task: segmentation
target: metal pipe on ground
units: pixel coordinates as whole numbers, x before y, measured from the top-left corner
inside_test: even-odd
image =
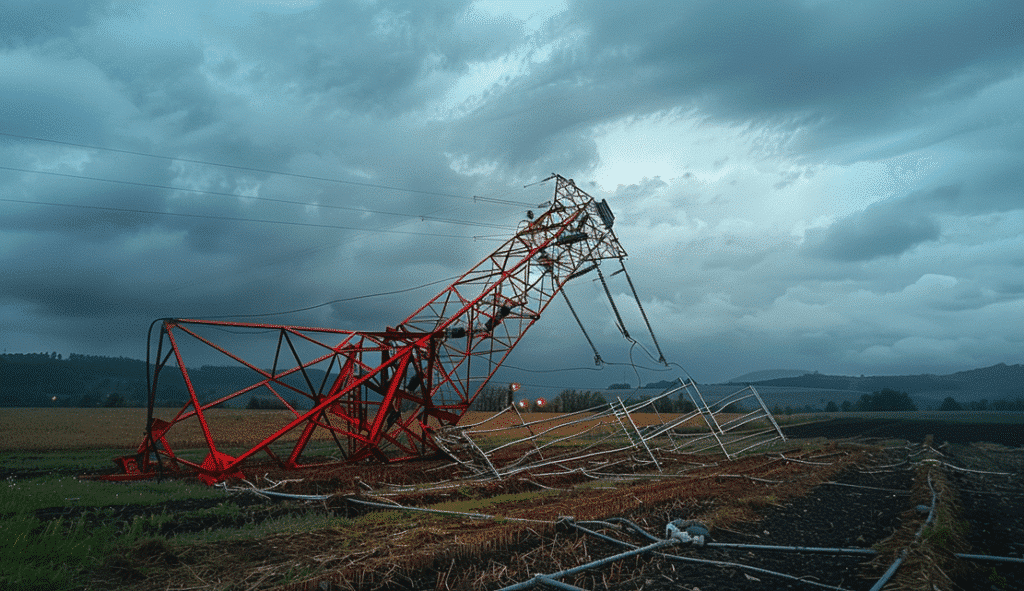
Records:
[[[554,580],[573,575],[627,558],[651,552],[661,548],[680,543],[675,539],[670,539],[659,541],[643,547],[637,548],[572,568],[548,574],[540,574],[527,581],[502,588],[498,591],[517,591],[531,589],[540,584],[551,584]],[[564,589],[580,589],[560,582]]]
[[[708,542],[704,546],[712,548],[733,549],[769,550],[778,551],[834,554],[875,555],[879,554],[876,550],[869,548],[850,548],[787,546],[748,544]]]
[[[764,575],[772,576],[821,588],[837,591],[849,591],[844,588],[820,583],[779,572],[733,562],[696,558],[656,552],[657,556],[678,562],[709,565],[734,568]],[[611,537],[589,529],[571,521],[560,521],[585,533],[617,545],[634,548],[634,545]],[[634,523],[622,518],[612,518],[607,521],[621,521],[633,526],[639,527]],[[601,522],[588,522],[592,524]],[[644,532],[648,536],[652,536]]]
[[[953,555],[961,559],[981,561],[1003,562],[1020,564],[1024,564],[1024,558],[1018,557],[1009,557],[984,555],[958,553]]]

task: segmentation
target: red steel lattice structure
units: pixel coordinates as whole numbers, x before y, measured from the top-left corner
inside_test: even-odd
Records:
[[[115,459],[127,478],[151,476],[162,470],[192,469],[208,484],[241,475],[241,464],[263,452],[284,468],[301,468],[303,451],[318,432],[335,440],[346,462],[373,460],[387,463],[421,456],[439,450],[431,434],[443,426],[456,424],[514,347],[568,281],[594,269],[604,260],[626,257],[612,229],[613,217],[609,208],[560,175],[553,175],[556,185],[552,202],[542,213],[523,222],[513,237],[398,325],[376,332],[194,319],[164,319],[157,322],[156,356],[149,373],[149,413],[145,437],[136,454]],[[207,416],[219,406],[256,395],[276,399],[288,409],[290,418],[271,433],[253,434],[250,442],[226,441],[211,424]],[[231,359],[252,383],[221,397],[203,396],[206,391],[194,378],[211,370],[186,365],[187,341],[195,348]],[[169,422],[152,417],[162,370],[177,368],[189,400]],[[184,423],[198,423],[206,458],[189,459],[174,453],[166,438],[169,432]],[[229,347],[214,340],[231,334],[260,335],[266,347]],[[304,405],[294,404],[298,396],[308,400]]]

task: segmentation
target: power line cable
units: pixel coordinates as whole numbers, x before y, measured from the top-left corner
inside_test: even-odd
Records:
[[[301,308],[286,311],[263,313],[233,315],[211,316],[205,318],[210,319],[263,317],[283,315],[307,311],[330,305],[337,303],[353,301],[374,297],[378,297],[409,292],[425,288],[434,285],[458,279],[462,275],[458,275],[411,287],[389,291],[361,295],[335,299],[330,301]]]
[[[356,300],[379,295],[389,295],[405,292],[456,279],[460,276],[454,276],[411,288],[352,297],[334,300],[295,310],[280,312],[245,315],[226,315],[216,316],[200,315],[209,318],[228,318],[251,317],[280,315],[317,308],[344,301]],[[298,256],[306,255],[341,246],[340,244],[321,246],[305,250],[258,266],[262,267],[279,264],[286,261],[291,260]],[[169,290],[167,293],[194,286],[199,283],[209,283],[203,279],[195,282]],[[504,236],[497,237],[473,236],[473,240],[486,239],[495,239],[506,240]],[[407,224],[412,220],[406,220],[395,224],[399,227]],[[221,280],[226,277],[222,274],[217,274],[216,279]],[[252,269],[246,269],[231,275],[235,275]]]
[[[460,238],[467,238],[462,235],[365,228],[350,226],[304,222],[223,216],[160,211],[78,204],[36,201],[6,198],[0,198],[0,202],[16,203],[85,209],[149,215],[158,215],[226,221],[234,221],[306,227],[313,227],[382,233],[437,237]]]
[[[424,221],[433,221],[458,225],[473,226],[501,229],[509,229],[514,226],[438,217],[431,215],[423,215],[376,210],[312,202],[306,202],[267,197],[240,195],[240,194],[142,182],[96,177],[66,173],[19,168],[0,165],[0,170],[36,174],[133,186],[156,189],[179,191],[222,197],[230,197],[310,207],[316,207],[375,214],[414,218],[418,218]]]
[[[33,141],[62,145],[79,148],[105,151],[172,161],[182,162],[276,175],[370,188],[459,199],[473,201],[479,200],[514,205],[529,205],[521,202],[476,196],[470,197],[449,193],[421,190],[366,182],[354,181],[267,169],[201,160],[155,154],[146,152],[106,147],[3,132],[0,132],[0,136]]]
[[[48,171],[41,171],[4,166],[0,166],[2,170],[48,175],[170,190],[176,190],[210,195],[232,197],[354,211],[362,213],[373,213],[472,226],[479,226],[503,229],[515,227],[511,226],[445,218],[431,214],[421,215],[371,210],[324,204],[302,202],[264,197],[253,197],[232,193],[220,192],[122,180],[93,177]],[[465,237],[457,235],[405,231],[381,228],[375,229],[326,224],[294,222],[202,214],[194,214],[92,205],[37,201],[0,198],[4,202],[51,206],[128,213],[236,221],[331,228],[373,232],[438,237]],[[291,311],[248,315],[250,317],[286,314],[320,307],[347,300],[345,298]],[[491,236],[471,236],[475,240],[485,240],[500,238]],[[397,290],[389,293],[401,293],[409,290]],[[433,285],[447,280],[440,280],[426,285]],[[223,317],[247,317],[245,315]],[[282,262],[292,257],[288,257],[277,262]],[[354,299],[375,295],[369,296],[359,296]]]

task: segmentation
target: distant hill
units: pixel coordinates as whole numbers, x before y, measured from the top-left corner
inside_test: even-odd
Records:
[[[949,396],[961,402],[983,400],[1012,399],[1024,396],[1024,365],[1008,365],[1002,363],[989,367],[963,371],[945,375],[928,374],[881,376],[848,376],[807,373],[799,376],[770,379],[752,382],[756,386],[826,389],[830,390],[872,392],[888,388],[905,392],[916,398],[926,401],[940,400]]]
[[[715,399],[739,389],[738,384],[753,384],[770,405],[821,408],[828,402],[856,401],[860,396],[888,388],[909,393],[920,409],[937,408],[944,398],[951,397],[965,406],[970,402],[1024,399],[1024,365],[1002,364],[945,375],[845,376],[783,370],[768,370],[746,374],[723,384],[701,384],[701,391]],[[118,405],[145,406],[147,401],[145,362],[133,359],[74,354],[64,359],[55,353],[0,354],[0,407],[101,406],[115,401]],[[203,366],[190,369],[190,375],[204,403],[252,385],[253,372],[239,367]],[[169,366],[161,375],[156,397],[158,406],[180,406],[188,397],[180,372]],[[272,396],[268,390],[260,389],[231,402],[236,407],[247,405],[250,396]],[[642,389],[661,390],[678,385],[678,381],[663,380],[646,384]],[[324,371],[310,368],[305,372],[315,385],[325,383]],[[308,407],[306,399],[285,388],[279,392],[289,400],[297,399],[301,407]],[[303,376],[297,373],[284,380],[301,389],[305,389]],[[613,383],[613,388],[630,385]]]
[[[122,400],[144,400],[146,396],[145,375],[145,363],[134,359],[71,354],[68,358],[61,358],[55,353],[33,353],[29,354],[0,354],[0,406],[77,406],[84,402],[88,406],[97,406],[112,395],[120,396]]]
[[[76,354],[63,358],[55,353],[0,354],[0,407],[105,406],[147,406],[146,363],[140,360]],[[252,371],[241,367],[204,366],[190,369],[189,374],[203,403],[252,385],[255,375]],[[156,398],[157,406],[180,406],[189,398],[180,372],[175,367],[168,367],[161,373]],[[251,396],[273,397],[267,390],[260,389],[231,402],[236,407],[247,405]],[[308,368],[306,373],[314,384],[321,384],[324,378],[323,370]],[[305,399],[283,388],[280,393],[290,400],[295,399],[302,407],[310,406]],[[283,381],[304,389],[303,376],[297,372]]]
[[[727,383],[745,383],[760,382],[768,380],[797,377],[812,373],[808,370],[782,369],[770,369],[751,372],[729,380]]]

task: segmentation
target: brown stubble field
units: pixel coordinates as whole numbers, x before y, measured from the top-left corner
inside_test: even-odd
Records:
[[[36,451],[84,449],[123,449],[125,454],[133,453],[143,439],[147,410],[143,408],[0,408],[0,451]],[[205,413],[218,446],[238,446],[257,443],[274,432],[294,417],[289,411],[269,410],[211,409]],[[168,434],[168,440],[173,449],[197,448],[205,445],[198,420],[186,420],[176,425]],[[673,418],[677,415],[656,415],[652,413],[636,413],[631,415],[639,428]],[[517,415],[507,413],[490,422],[480,425],[480,429],[514,426],[521,423]],[[495,414],[488,412],[469,412],[463,417],[462,424],[478,424]],[[529,422],[561,416],[555,413],[523,413],[523,419]],[[176,415],[181,409],[154,409],[154,417],[168,420]],[[528,435],[526,428],[519,428],[502,435],[515,438]],[[282,437],[282,441],[294,441],[302,430],[296,429]],[[315,436],[323,441],[331,440],[329,434],[321,429]],[[583,423],[573,428],[582,430],[591,427],[594,423]],[[552,435],[568,434],[567,430],[553,431]]]
[[[984,443],[940,444],[936,441],[858,436],[852,424],[842,440],[827,440],[828,426],[806,439],[779,442],[731,460],[715,454],[658,453],[661,470],[654,469],[642,454],[624,454],[604,469],[543,470],[498,479],[478,479],[442,457],[395,465],[344,465],[293,472],[272,469],[245,472],[254,485],[292,494],[327,497],[319,500],[263,498],[250,492],[188,494],[185,481],[159,484],[80,482],[76,491],[107,487],[91,508],[64,494],[26,514],[37,533],[66,528],[117,534],[101,553],[81,559],[60,585],[25,578],[12,588],[312,590],[496,589],[616,553],[624,549],[565,526],[566,515],[633,546],[648,542],[624,529],[598,525],[625,517],[659,538],[668,520],[696,519],[707,525],[718,542],[876,548],[882,553],[874,558],[678,548],[671,554],[742,565],[710,567],[655,558],[633,559],[563,579],[581,588],[618,590],[816,588],[867,589],[909,543],[912,551],[893,583],[900,589],[1023,589],[1024,570],[1011,565],[977,566],[950,558],[955,551],[1019,556],[1024,523],[1023,456],[1019,449]],[[145,409],[6,409],[0,412],[0,457],[36,449],[33,458],[74,457],[75,450],[112,450],[112,455],[128,453],[139,444]],[[242,445],[283,423],[289,415],[278,411],[223,410],[209,415],[214,430]],[[941,492],[939,518],[922,538],[911,544],[925,517],[913,507],[928,503],[932,488]],[[11,488],[46,485],[61,478],[15,469],[4,472]],[[202,443],[198,429],[176,435],[178,449]],[[64,561],[81,543],[48,552]],[[656,415],[633,415],[639,426],[660,420]],[[123,501],[133,491],[147,491],[144,502]],[[467,425],[482,420],[492,413],[466,416]],[[510,413],[498,421],[515,425],[520,418]],[[864,422],[863,433],[878,432],[875,423]],[[168,419],[177,411],[159,410],[155,416]],[[750,567],[793,576],[787,580]],[[524,416],[526,421],[552,416],[544,413]],[[230,482],[236,492],[251,484]],[[441,510],[444,514],[423,513],[415,509]]]

